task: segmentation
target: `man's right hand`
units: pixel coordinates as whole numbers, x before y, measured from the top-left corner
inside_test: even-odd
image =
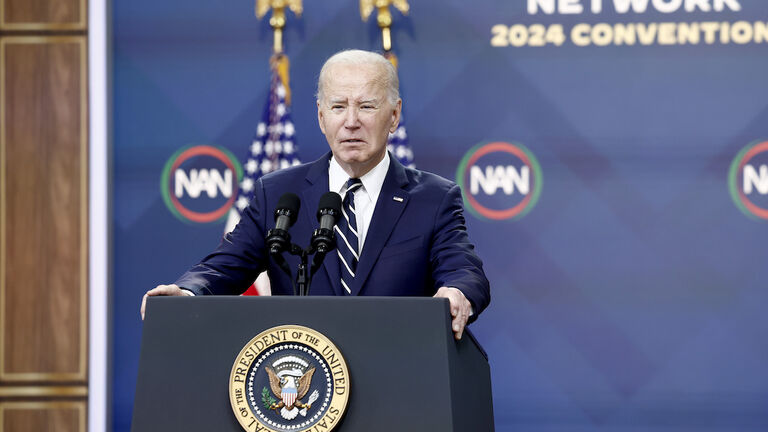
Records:
[[[143,297],[140,312],[143,321],[145,315],[146,301],[149,296],[183,296],[188,294],[175,284],[169,285],[159,285],[153,289],[149,290]]]

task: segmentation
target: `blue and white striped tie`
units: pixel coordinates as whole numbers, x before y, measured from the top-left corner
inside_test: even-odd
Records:
[[[343,218],[341,218],[335,227],[337,238],[337,250],[340,262],[341,284],[346,294],[351,294],[352,281],[354,280],[356,268],[359,258],[359,239],[354,202],[354,191],[358,189],[362,186],[360,179],[354,178],[350,178],[347,184],[347,191],[342,204],[342,210]]]

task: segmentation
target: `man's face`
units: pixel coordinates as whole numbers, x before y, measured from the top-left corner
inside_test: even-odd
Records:
[[[318,101],[318,117],[320,128],[327,140],[335,158],[348,174],[358,177],[366,173],[383,159],[386,149],[388,133],[394,132],[399,121],[401,100],[394,106],[389,102],[381,71],[375,65],[354,65],[336,64],[329,69],[324,83],[322,100]]]

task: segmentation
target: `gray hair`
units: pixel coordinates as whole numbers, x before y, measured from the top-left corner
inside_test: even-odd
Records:
[[[327,79],[331,66],[338,65],[369,65],[378,66],[381,73],[380,78],[386,89],[388,100],[394,106],[399,99],[399,81],[396,69],[389,60],[382,55],[374,52],[359,50],[345,50],[339,52],[328,58],[322,67],[319,75],[317,87],[317,98],[318,102],[322,100],[323,96],[324,84]]]

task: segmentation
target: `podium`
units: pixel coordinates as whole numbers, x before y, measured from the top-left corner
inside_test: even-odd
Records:
[[[489,364],[484,352],[468,330],[458,342],[450,330],[451,319],[446,299],[403,297],[260,297],[200,296],[196,297],[149,297],[143,332],[131,431],[243,431],[230,404],[229,381],[238,354],[258,333],[280,325],[304,326],[321,333],[335,345],[346,360],[349,376],[349,398],[345,414],[334,431],[350,432],[407,431],[494,431]]]

